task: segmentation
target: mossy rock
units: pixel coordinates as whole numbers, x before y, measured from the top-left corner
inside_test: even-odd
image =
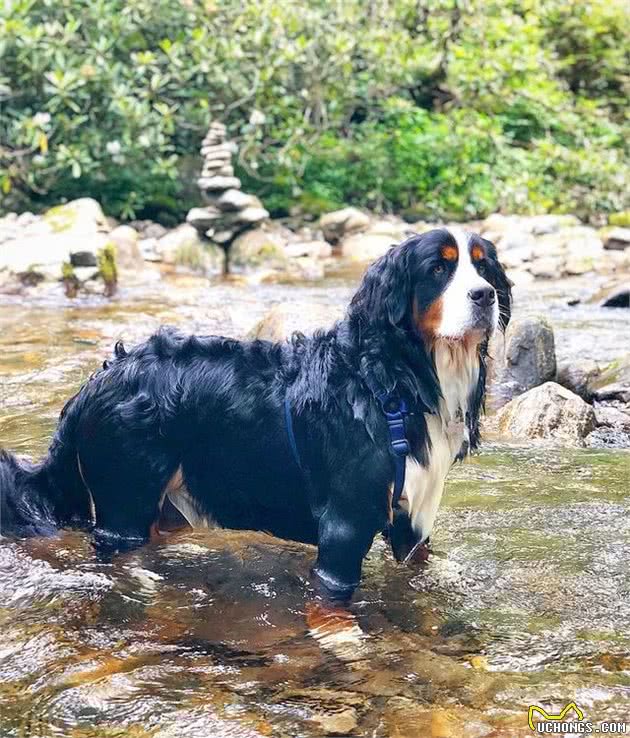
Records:
[[[82,198],[51,208],[42,215],[44,220],[54,233],[61,233],[78,230],[89,232],[94,232],[100,230],[108,230],[107,220],[98,202],[91,198]]]
[[[616,213],[610,214],[608,218],[608,223],[611,225],[625,227],[630,227],[630,210],[627,210]]]

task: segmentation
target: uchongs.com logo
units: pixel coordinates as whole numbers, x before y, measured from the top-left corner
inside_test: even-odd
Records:
[[[623,722],[606,721],[596,724],[584,718],[584,712],[573,702],[569,702],[558,714],[552,714],[538,705],[529,705],[528,716],[528,723],[531,730],[539,734],[558,735],[588,735],[593,734],[616,735],[622,735],[630,732],[630,724]]]

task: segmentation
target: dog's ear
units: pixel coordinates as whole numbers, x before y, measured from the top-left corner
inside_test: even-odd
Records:
[[[491,242],[484,239],[484,244],[486,248],[486,252],[490,258],[491,269],[487,279],[495,289],[497,293],[499,308],[499,324],[502,331],[505,331],[509,323],[511,317],[512,295],[512,289],[513,283],[508,277],[503,267],[498,259],[496,248]]]
[[[352,299],[350,306],[350,315],[363,318],[365,322],[374,323],[385,323],[395,327],[401,327],[408,313],[410,304],[410,281],[408,271],[408,251],[401,246],[394,246],[369,267],[357,292]]]

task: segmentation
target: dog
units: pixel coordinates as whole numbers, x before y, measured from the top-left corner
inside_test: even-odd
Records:
[[[363,561],[377,533],[387,531],[397,559],[406,561],[430,536],[450,466],[478,447],[480,415],[484,400],[489,339],[496,329],[506,329],[511,313],[511,285],[489,240],[457,229],[437,229],[410,237],[370,265],[342,321],[309,337],[297,333],[284,343],[186,335],[165,328],[128,352],[117,343],[114,354],[64,407],[46,459],[39,463],[26,462],[5,451],[0,452],[0,533],[15,536],[50,535],[62,526],[92,529],[96,545],[119,550],[144,543],[165,505],[173,505],[190,524],[266,531],[276,536],[318,545],[317,559],[312,571],[314,585],[325,602],[348,604],[359,583]],[[404,461],[404,488],[396,505],[392,501],[396,464],[381,395],[404,401],[404,436],[409,452]]]

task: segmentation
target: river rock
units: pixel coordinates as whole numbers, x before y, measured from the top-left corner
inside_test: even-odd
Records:
[[[555,342],[553,330],[544,318],[536,317],[511,322],[506,335],[505,361],[503,369],[498,371],[498,386],[493,392],[504,401],[551,380],[556,378],[556,365]]]
[[[171,231],[165,236],[155,242],[154,249],[162,261],[167,264],[183,266],[208,275],[220,273],[224,270],[225,254],[221,248],[213,244],[202,241],[196,229],[189,224],[182,224]]]
[[[599,376],[593,383],[593,396],[595,400],[602,401],[609,401],[614,400],[626,403],[630,403],[630,354],[626,354],[614,361],[603,370]]]
[[[81,198],[52,208],[45,212],[42,217],[53,233],[75,233],[90,234],[98,232],[106,232],[110,229],[108,222],[98,202],[91,198]]]
[[[197,232],[204,233],[215,225],[218,220],[222,217],[222,213],[218,208],[211,206],[205,207],[196,207],[191,209],[186,216],[186,222],[190,225],[194,227]]]
[[[293,301],[289,303],[280,303],[272,307],[267,313],[250,331],[248,337],[252,339],[261,339],[273,341],[281,341],[287,338],[296,330],[306,334],[312,334],[315,330],[332,326],[334,322],[343,317],[343,308],[339,306],[328,305],[317,302],[312,303],[308,302]]]
[[[62,264],[69,261],[75,252],[89,252],[95,255],[108,241],[107,231],[109,226],[106,218],[97,202],[90,198],[82,198],[59,206],[54,207],[39,216],[28,213],[8,221],[9,227],[14,227],[10,233],[6,226],[0,230],[5,233],[5,240],[0,246],[0,268],[15,273],[27,272],[35,270],[50,278],[60,279]]]
[[[585,438],[596,428],[596,418],[594,409],[576,394],[554,382],[547,382],[542,385],[534,388],[515,398],[502,408],[498,417],[498,426],[502,433],[514,438],[549,439],[583,446]]]
[[[387,252],[397,242],[390,236],[377,233],[357,233],[346,238],[342,241],[341,248],[341,253],[342,257],[350,261],[357,262],[371,262],[378,258]]]
[[[332,256],[332,247],[327,241],[321,240],[313,240],[305,241],[299,240],[287,244],[285,248],[285,254],[290,258],[308,257],[314,259],[324,259]]]
[[[219,208],[224,211],[234,211],[243,210],[247,208],[262,208],[262,203],[256,196],[245,193],[238,189],[228,189],[222,193],[220,197],[217,198],[216,203]]]
[[[212,177],[202,177],[196,182],[201,190],[217,191],[232,189],[241,189],[241,181],[236,177],[214,176]]]
[[[235,238],[230,248],[229,257],[231,266],[243,269],[252,269],[267,268],[276,269],[285,267],[287,258],[284,249],[287,237],[284,231],[271,225],[263,226],[245,232]]]
[[[606,229],[603,233],[604,240],[603,243],[604,249],[611,250],[624,250],[630,247],[630,228],[614,227],[615,228]]]
[[[601,368],[597,362],[589,359],[572,359],[558,365],[557,378],[558,383],[578,395],[583,399],[588,402],[592,399],[592,387],[594,382],[601,372]]]
[[[370,217],[366,214],[354,207],[349,207],[334,211],[321,216],[319,223],[325,239],[331,243],[335,243],[347,236],[353,233],[367,229],[370,224]]]
[[[141,268],[144,264],[144,260],[139,245],[139,240],[137,231],[133,228],[127,225],[122,225],[111,231],[109,235],[109,242],[114,244],[116,248],[116,263],[119,268],[131,270]]]

